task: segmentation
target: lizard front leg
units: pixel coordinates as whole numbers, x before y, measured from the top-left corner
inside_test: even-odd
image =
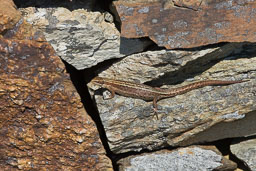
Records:
[[[115,94],[115,91],[109,86],[104,87],[111,93],[110,97],[109,98],[105,98],[107,99],[105,100],[110,99],[114,98]]]

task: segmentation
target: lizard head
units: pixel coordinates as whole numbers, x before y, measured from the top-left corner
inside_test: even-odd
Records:
[[[104,83],[104,79],[100,77],[94,77],[96,78],[92,79],[91,83],[93,84],[102,86]]]

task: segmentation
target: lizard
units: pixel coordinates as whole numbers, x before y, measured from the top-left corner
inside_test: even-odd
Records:
[[[220,80],[209,80],[201,81],[189,84],[181,87],[170,89],[165,89],[156,87],[152,87],[148,85],[142,84],[126,81],[112,79],[100,77],[96,76],[91,82],[92,84],[100,86],[100,87],[108,89],[110,91],[111,95],[108,99],[110,99],[114,97],[116,93],[123,96],[135,98],[142,99],[146,101],[153,101],[153,104],[154,116],[155,114],[158,120],[157,109],[157,101],[158,101],[165,98],[173,97],[177,95],[180,95],[195,89],[201,88],[206,86],[221,85],[227,85],[249,81],[249,80],[226,81]]]

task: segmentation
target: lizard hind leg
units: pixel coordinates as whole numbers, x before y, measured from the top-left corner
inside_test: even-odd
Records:
[[[158,97],[154,97],[153,102],[153,106],[154,116],[156,116],[157,120],[159,120],[158,115],[157,103]]]

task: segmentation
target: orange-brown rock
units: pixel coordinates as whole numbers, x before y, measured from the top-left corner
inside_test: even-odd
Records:
[[[31,27],[27,24],[16,26],[22,19],[14,7],[12,1],[0,0],[0,68],[0,166],[1,170],[103,170],[112,170],[112,164],[108,157],[106,157],[104,148],[100,141],[97,129],[93,121],[87,114],[79,96],[72,84],[69,76],[66,72],[63,64],[52,48],[47,42],[40,42],[36,38],[36,31],[27,28]],[[9,9],[10,15],[7,11],[3,13],[4,8]],[[25,35],[32,35],[28,37]]]
[[[51,170],[95,170],[111,168],[111,162],[106,156],[94,123],[86,113],[81,102],[78,94],[72,85],[68,75],[64,71],[64,67],[59,58],[53,55],[53,50],[47,43],[39,43],[28,40],[9,40],[0,38],[0,45],[0,124],[0,167],[4,170],[10,170],[14,168],[18,168],[24,170],[36,170],[44,168]]]
[[[255,21],[256,13],[256,1],[239,0],[227,1],[214,1],[210,0],[206,1],[188,1],[178,0],[172,1],[165,1],[143,2],[131,2],[119,1],[113,2],[121,19],[121,35],[128,38],[148,37],[160,46],[163,46],[169,49],[178,48],[188,48],[221,42],[245,42],[243,41],[255,42],[256,38],[256,26],[255,28],[256,20]]]
[[[9,0],[0,0],[0,34],[1,34],[5,31],[14,27],[14,26],[21,18],[21,16],[19,12],[15,9],[15,5],[14,5],[13,1]]]
[[[53,170],[78,169],[85,170],[111,168],[110,160],[105,156],[105,152],[100,142],[97,130],[91,119],[86,113],[80,100],[79,96],[72,85],[70,80],[67,74],[63,73],[64,69],[63,65],[58,57],[52,55],[53,51],[48,44],[24,40],[23,41],[0,39],[0,105],[0,147],[0,167],[5,170],[9,170],[13,168],[18,168],[24,170],[38,169],[43,168]]]
[[[10,38],[14,39],[18,39],[22,40],[23,39],[27,39],[41,41],[45,41],[45,39],[42,34],[38,31],[33,29],[31,25],[26,22],[22,17],[19,11],[17,11],[15,6],[12,0],[0,0],[0,38],[2,37],[10,39]]]

